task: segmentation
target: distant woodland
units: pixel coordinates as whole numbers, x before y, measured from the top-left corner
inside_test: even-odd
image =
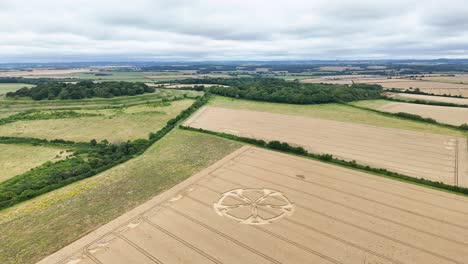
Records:
[[[310,84],[287,81],[281,79],[271,78],[205,78],[201,79],[196,79],[178,80],[179,83],[206,84],[217,84],[225,86],[215,86],[205,89],[214,94],[236,98],[240,98],[263,101],[298,104],[312,104],[327,103],[346,102],[358,100],[381,98],[381,94],[383,89],[380,85],[368,84],[339,85],[323,84]]]
[[[30,88],[22,88],[14,92],[10,92],[5,95],[8,97],[29,97],[35,100],[50,100],[59,99],[63,100],[70,99],[80,99],[97,97],[108,98],[118,96],[131,96],[146,93],[151,93],[155,91],[154,87],[150,87],[143,83],[117,82],[109,82],[95,83],[91,81],[82,81],[75,84],[68,83],[54,82],[41,83],[34,87]]]

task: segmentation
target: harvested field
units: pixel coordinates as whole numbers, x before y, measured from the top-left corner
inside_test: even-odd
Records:
[[[422,100],[440,102],[452,103],[457,104],[464,105],[468,105],[468,98],[456,98],[450,97],[438,96],[422,95],[416,94],[396,93],[386,93],[386,95],[394,98],[401,99]]]
[[[147,138],[150,132],[154,132],[162,128],[166,123],[192,104],[193,100],[173,101],[170,106],[160,106],[156,107],[148,106],[135,106],[119,109],[108,109],[88,111],[80,110],[80,112],[88,113],[101,114],[101,116],[60,119],[24,121],[20,121],[0,126],[0,136],[29,137],[49,139],[61,139],[87,142],[93,139],[100,140],[108,139],[111,142],[121,142],[141,138]]]
[[[39,262],[40,264],[61,263],[294,263],[416,263],[429,264],[454,263],[463,264],[468,258],[468,224],[466,220],[468,213],[468,198],[424,188],[310,160],[250,147],[244,147],[187,180]]]
[[[414,114],[427,118],[431,118],[436,120],[439,122],[459,126],[463,124],[468,124],[468,108],[452,107],[438,106],[417,104],[407,103],[398,103],[382,100],[371,100],[367,101],[361,101],[353,103],[353,105],[370,108],[383,111],[394,113],[403,112],[407,113]]]
[[[457,75],[453,76],[435,76],[423,77],[420,79],[427,81],[443,82],[448,83],[453,83],[468,84],[468,75]]]
[[[314,153],[332,154],[336,157],[347,160],[355,160],[359,163],[378,168],[383,168],[417,178],[423,178],[455,185],[468,183],[468,161],[464,157],[466,150],[467,139],[433,134],[355,124],[294,116],[261,112],[228,109],[213,107],[204,107],[188,120],[185,125],[193,127],[253,138],[268,140],[277,140],[301,146]]]
[[[397,80],[389,79],[383,80],[359,80],[359,82],[369,83],[373,83],[381,85],[385,88],[391,89],[392,88],[404,90],[409,89],[414,89],[418,88],[422,91],[426,93],[441,94],[456,95],[460,95],[464,97],[468,97],[468,84],[445,83],[439,82],[428,81],[406,80],[401,79]]]
[[[19,145],[7,144],[0,144],[0,182],[25,172],[48,161],[57,161],[67,156],[68,155],[63,149],[38,146]]]
[[[449,83],[433,82],[426,81],[404,80],[375,80],[377,81],[369,80],[360,80],[359,82],[372,83],[381,84],[384,88],[407,89],[411,88],[416,89],[416,88],[423,89],[468,89],[468,85],[460,84]]]
[[[266,112],[305,117],[316,118],[330,120],[374,126],[392,128],[444,135],[459,137],[466,137],[468,134],[463,132],[427,123],[416,122],[411,120],[407,120],[399,118],[391,117],[341,104],[298,105],[277,103],[262,102],[249,100],[235,99],[225,97],[215,96],[214,99],[210,100],[209,105],[222,108],[239,109]]]

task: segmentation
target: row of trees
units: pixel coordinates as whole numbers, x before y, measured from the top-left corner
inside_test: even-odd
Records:
[[[193,79],[179,81],[183,83],[208,84],[218,84],[224,86],[216,86],[205,89],[214,94],[231,97],[273,102],[289,103],[296,104],[312,104],[325,103],[346,102],[358,100],[381,98],[381,94],[383,90],[380,85],[368,84],[339,85],[323,84],[310,84],[286,81],[281,79],[273,78],[205,78],[201,79]]]
[[[31,88],[22,88],[14,92],[10,92],[5,95],[8,97],[29,97],[35,100],[42,100],[46,99],[50,100],[59,99],[65,100],[66,99],[78,99],[98,97],[107,98],[118,96],[131,96],[146,93],[150,93],[155,91],[154,87],[150,87],[143,83],[119,82],[109,82],[95,83],[92,81],[82,81],[75,84],[70,83],[54,82],[43,83]]]

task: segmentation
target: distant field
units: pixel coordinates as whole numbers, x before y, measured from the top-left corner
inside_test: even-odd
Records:
[[[216,137],[187,131],[176,130],[138,157],[93,177],[80,181],[7,209],[0,211],[0,263],[12,263],[31,264],[65,246],[140,204],[146,202],[155,195],[166,190],[204,168],[212,164],[241,146],[241,144]]]
[[[92,139],[101,140],[106,139],[112,142],[121,142],[141,138],[147,138],[149,133],[157,131],[165,125],[168,120],[173,118],[179,113],[190,106],[194,100],[186,100],[171,102],[171,106],[160,106],[154,107],[150,105],[135,106],[119,109],[109,109],[88,111],[84,110],[81,112],[85,112],[104,115],[93,117],[83,117],[63,119],[42,120],[20,121],[0,126],[0,136],[28,137],[50,139],[61,139],[86,142]]]
[[[428,118],[432,118],[442,123],[450,124],[458,126],[464,124],[468,124],[468,108],[453,107],[437,106],[417,104],[405,103],[394,102],[382,100],[368,100],[364,101],[360,101],[352,103],[354,105],[394,113],[402,112],[414,114],[424,117]]]
[[[454,76],[436,76],[424,77],[420,78],[423,80],[430,81],[442,82],[453,83],[459,83],[468,84],[468,75],[456,75]]]
[[[381,85],[385,88],[391,89],[392,88],[404,90],[409,89],[415,89],[417,88],[424,92],[429,93],[437,94],[460,95],[464,97],[468,97],[468,84],[448,83],[437,82],[431,81],[424,81],[412,80],[400,79],[396,80],[388,79],[381,80],[360,80],[359,82],[369,83],[373,83]]]
[[[423,89],[468,89],[468,85],[451,83],[430,82],[428,81],[404,81],[400,80],[396,81],[374,81],[370,80],[368,81],[363,81],[361,82],[372,83],[376,83],[381,85],[385,88],[407,89],[411,88],[416,89],[416,88]]]
[[[68,154],[62,149],[38,146],[19,145],[7,144],[0,144],[0,182],[25,172],[32,168],[36,167],[48,161],[57,161],[66,156]]]
[[[386,88],[391,89],[391,88],[404,90],[409,89],[415,89],[417,88],[424,92],[438,94],[460,95],[468,98],[468,79],[463,83],[464,78],[468,78],[468,77],[426,77],[415,80],[401,78],[397,79],[391,79],[372,76],[360,75],[345,75],[341,76],[337,75],[338,76],[328,76],[317,78],[310,78],[301,80],[301,82],[308,83],[318,83],[341,84],[352,84],[353,82],[360,83],[369,83],[378,84]]]
[[[442,182],[453,185],[458,185],[460,181],[468,187],[468,171],[464,171],[468,166],[468,161],[458,157],[465,157],[466,147],[467,142],[466,138],[460,138],[388,128],[378,127],[302,117],[261,112],[211,107],[204,107],[188,120],[184,125],[251,138],[263,139],[268,141],[277,140],[301,146],[314,153],[331,154],[339,158],[351,161],[355,159],[358,163],[378,168],[383,168],[417,178],[423,178]]]
[[[20,88],[27,87],[33,87],[34,85],[18,83],[0,83],[0,97],[5,94],[9,92],[13,92],[19,90]]]
[[[403,129],[417,131],[427,133],[433,133],[454,136],[466,136],[466,133],[461,132],[428,124],[384,116],[378,114],[344,105],[336,104],[304,105],[296,105],[276,103],[272,103],[234,99],[217,96],[208,103],[212,106],[235,109],[241,109],[277,113],[290,115],[324,119],[345,122],[383,127]]]
[[[320,83],[333,84],[337,84],[341,85],[348,84],[348,85],[352,84],[352,80],[333,79],[326,79],[318,78],[314,78],[312,79],[302,79],[301,82],[306,83]]]
[[[323,66],[325,67],[320,67],[320,71],[334,71],[338,72],[348,70],[359,70],[363,69],[361,67],[347,66],[343,67],[335,66]]]
[[[67,74],[71,74],[83,72],[92,72],[93,70],[89,68],[78,68],[74,69],[63,69],[65,70],[59,69],[37,69],[21,71],[0,71],[0,77],[47,77],[55,75]]]
[[[440,102],[452,103],[457,104],[464,105],[468,105],[468,98],[458,98],[439,96],[421,95],[417,94],[397,93],[386,93],[388,96],[400,99],[401,99],[422,100]]]

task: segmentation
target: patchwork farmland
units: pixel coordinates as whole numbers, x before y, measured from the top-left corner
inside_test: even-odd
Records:
[[[253,138],[268,140],[276,140],[302,146],[313,153],[331,154],[339,158],[347,160],[354,160],[359,163],[379,168],[383,168],[417,178],[423,178],[442,182],[453,185],[468,186],[467,142],[466,138],[448,136],[355,124],[271,113],[210,107],[204,107],[187,121],[185,125],[198,128]]]
[[[466,104],[466,98],[406,94],[387,91],[378,85],[367,85],[362,83],[415,83],[437,85],[443,82],[411,74],[406,65],[355,63],[310,64],[234,65],[163,65],[146,63],[137,65],[97,66],[49,69],[13,67],[4,71],[37,74],[33,76],[0,78],[0,120],[0,263],[12,264],[155,263],[419,263],[466,263],[468,251],[468,134],[461,125],[468,121],[467,108],[434,106],[439,102]],[[451,125],[438,124],[416,116],[388,114],[382,111],[412,113]],[[398,100],[384,99],[383,95],[392,96]],[[324,80],[335,84],[320,84]],[[456,86],[467,84],[449,82]]]
[[[466,219],[468,212],[467,198],[420,187],[310,160],[251,147],[243,147],[185,181],[44,259],[38,264],[65,263],[255,263],[453,263],[463,264],[468,257],[468,226]]]

